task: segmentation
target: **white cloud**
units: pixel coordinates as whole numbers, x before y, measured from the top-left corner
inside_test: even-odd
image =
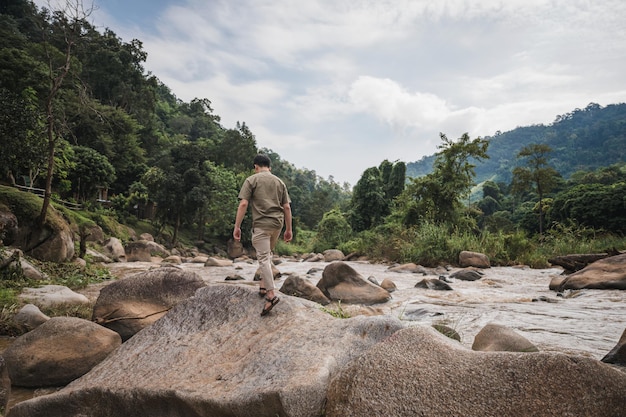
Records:
[[[258,145],[271,148],[296,165],[354,183],[364,169],[386,159],[412,161],[435,151],[440,131],[454,139],[467,131],[472,137],[490,135],[524,125],[551,122],[555,117],[594,102],[604,105],[626,101],[626,24],[626,3],[622,0],[333,0],[211,0],[161,1],[133,0],[132,6],[145,12],[157,10],[156,15],[137,21],[125,17],[128,10],[109,9],[116,1],[104,0],[94,18],[126,40],[141,39],[149,56],[145,67],[163,81],[179,98],[188,101],[195,97],[209,98],[226,128],[244,120],[257,138]]]

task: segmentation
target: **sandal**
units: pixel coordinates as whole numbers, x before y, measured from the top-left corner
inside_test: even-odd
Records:
[[[280,300],[277,296],[275,296],[271,299],[270,299],[266,297],[265,300],[270,303],[270,306],[266,308],[265,305],[261,313],[261,316],[263,316],[267,315]]]
[[[267,290],[265,288],[261,287],[260,288],[258,293],[260,297],[265,297],[267,293]]]

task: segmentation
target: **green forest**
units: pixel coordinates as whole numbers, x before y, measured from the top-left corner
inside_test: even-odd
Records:
[[[97,218],[108,217],[132,226],[148,221],[156,238],[171,247],[189,242],[224,246],[231,236],[241,182],[253,172],[251,161],[258,151],[270,155],[273,173],[285,181],[292,200],[295,237],[293,245],[279,244],[277,253],[316,252],[336,248],[375,259],[431,265],[455,262],[461,250],[485,252],[495,264],[545,266],[549,257],[559,254],[624,249],[626,222],[626,104],[617,104],[604,107],[594,104],[557,118],[553,124],[522,127],[487,138],[449,138],[442,132],[438,153],[415,163],[381,161],[378,166],[365,169],[355,187],[319,177],[314,170],[299,169],[270,149],[260,148],[250,127],[243,120],[232,127],[223,127],[208,98],[196,98],[187,103],[177,98],[156,76],[143,69],[147,56],[139,39],[126,42],[109,29],[100,32],[90,24],[81,2],[67,2],[78,7],[49,11],[26,0],[4,0],[0,7],[0,170],[0,184],[42,189],[41,225],[45,221],[48,205],[65,204]],[[243,223],[243,236],[249,240],[250,219]]]

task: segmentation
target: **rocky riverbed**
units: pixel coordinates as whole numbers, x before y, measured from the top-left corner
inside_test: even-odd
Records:
[[[379,282],[388,279],[394,282],[397,288],[389,302],[372,306],[331,305],[324,307],[330,310],[340,309],[349,314],[384,314],[396,316],[408,324],[445,324],[460,333],[462,345],[471,347],[475,336],[487,323],[495,323],[511,328],[525,337],[543,351],[556,351],[600,359],[615,345],[626,326],[626,292],[618,290],[582,290],[559,293],[548,289],[551,278],[562,273],[561,268],[535,269],[524,267],[494,267],[482,270],[483,277],[475,281],[449,280],[453,291],[441,291],[414,287],[422,278],[437,278],[441,275],[449,276],[459,268],[450,268],[446,271],[427,270],[431,274],[390,272],[388,265],[365,262],[346,262],[366,279],[371,277]],[[245,280],[227,281],[236,285],[258,285],[253,279],[257,266],[256,262],[236,262],[229,266],[208,267],[201,263],[183,263],[177,266],[196,272],[209,284],[225,282],[227,277],[239,276]],[[307,262],[284,259],[277,266],[283,275],[274,282],[279,290],[287,276],[294,273],[316,284],[328,262]],[[155,262],[121,262],[107,265],[113,275],[119,278],[160,266]],[[81,291],[94,300],[101,286],[96,285]]]
[[[550,282],[562,273],[560,268],[536,270],[525,267],[496,267],[479,270],[478,280],[466,281],[455,277],[460,268],[413,268],[413,272],[398,272],[387,265],[359,261],[345,262],[365,279],[384,284],[385,288],[393,288],[390,301],[372,305],[329,304],[324,306],[281,294],[282,300],[268,318],[258,317],[263,301],[255,294],[258,283],[253,280],[257,267],[257,262],[218,260],[213,267],[197,259],[175,266],[200,276],[209,286],[195,292],[195,296],[184,300],[164,317],[133,337],[102,363],[97,372],[88,374],[55,395],[16,405],[33,396],[33,390],[13,391],[9,406],[17,415],[48,415],[49,407],[65,405],[75,389],[87,395],[95,389],[113,395],[98,407],[111,411],[106,404],[126,404],[119,395],[133,385],[139,391],[169,398],[173,377],[180,379],[174,392],[194,392],[213,383],[216,390],[236,376],[252,384],[239,392],[234,386],[219,394],[209,395],[202,389],[198,393],[207,407],[227,393],[243,405],[269,389],[264,381],[271,380],[281,396],[292,397],[294,386],[306,381],[316,388],[315,402],[306,406],[317,410],[326,395],[327,375],[340,371],[347,361],[346,354],[361,355],[344,338],[351,334],[362,335],[351,342],[361,346],[363,335],[373,336],[373,346],[384,341],[387,354],[405,342],[416,349],[409,352],[400,347],[400,356],[389,360],[393,363],[408,359],[401,355],[413,355],[413,372],[432,372],[424,377],[426,386],[449,372],[429,365],[414,366],[416,362],[434,360],[442,367],[441,357],[447,355],[446,363],[453,369],[463,365],[482,372],[496,372],[504,366],[513,375],[539,365],[530,375],[542,381],[586,375],[577,385],[587,388],[593,380],[600,385],[591,390],[597,395],[603,394],[606,381],[624,380],[623,375],[598,362],[616,343],[626,326],[625,292],[618,290],[568,290],[558,293],[549,289]],[[429,325],[445,325],[459,333],[463,347],[471,348],[478,333],[489,324],[501,325],[522,336],[533,344],[528,351],[541,350],[544,356],[483,355],[453,344]],[[316,285],[330,262],[281,259],[276,264],[282,275],[274,281],[279,291],[290,275],[297,275]],[[106,264],[116,279],[123,280],[139,273],[166,265],[160,258],[154,258],[152,262],[122,262]],[[329,392],[329,415],[345,415],[342,409],[355,407],[336,384]],[[554,392],[546,391],[519,405],[523,409],[546,401],[562,403],[567,396],[558,389]],[[446,291],[415,287],[424,278],[449,285]],[[87,287],[81,293],[94,302],[108,282]],[[476,380],[489,386],[501,376],[505,385],[510,382],[506,373]],[[393,329],[410,327],[393,338],[371,329]],[[155,350],[148,361],[141,364],[136,362],[137,355],[146,349]],[[82,416],[86,404],[73,403],[77,410],[63,409],[59,415],[69,412]],[[329,312],[336,316],[379,316],[342,320],[330,318]],[[351,372],[366,372],[373,364],[363,369],[350,367],[344,377],[350,379]],[[553,351],[589,358],[571,361]],[[132,380],[137,372],[144,373],[154,380]],[[477,388],[471,403],[459,402],[466,407],[482,395],[483,389]],[[555,375],[549,370],[542,371],[545,366],[563,368]],[[282,404],[288,408],[301,404],[293,399]],[[300,375],[295,371],[313,365],[312,370]],[[425,407],[422,400],[415,400],[415,410]],[[521,363],[495,364],[513,358]],[[386,382],[392,385],[398,377],[391,375]],[[310,382],[309,372],[322,379]],[[128,372],[125,360],[137,368]],[[587,369],[580,375],[571,366]],[[428,409],[443,407],[444,403],[437,402]],[[480,365],[486,357],[495,363]],[[408,375],[406,382],[422,380]],[[154,407],[167,407],[171,399]],[[370,358],[379,363],[380,353]],[[300,363],[303,352],[307,352],[307,359]],[[207,369],[204,360],[215,364]],[[466,378],[461,371],[458,384]],[[276,383],[277,374],[286,379]],[[174,373],[170,376],[161,375],[167,370]],[[508,407],[507,395],[501,407]],[[402,372],[404,365],[390,373]],[[205,370],[201,373],[194,372],[199,367]],[[215,378],[205,373],[217,372]],[[141,402],[152,402],[147,396]],[[583,394],[572,393],[574,399]],[[562,380],[553,387],[562,387]]]

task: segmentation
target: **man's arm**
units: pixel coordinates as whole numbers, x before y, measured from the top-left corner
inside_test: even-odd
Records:
[[[289,203],[287,203],[283,205],[284,215],[285,227],[284,238],[285,242],[287,242],[291,241],[293,237],[292,226],[292,215],[291,208]]]
[[[247,210],[248,204],[248,200],[244,199],[241,199],[237,210],[236,218],[233,233],[233,237],[236,241],[240,241],[241,237],[241,225]]]

